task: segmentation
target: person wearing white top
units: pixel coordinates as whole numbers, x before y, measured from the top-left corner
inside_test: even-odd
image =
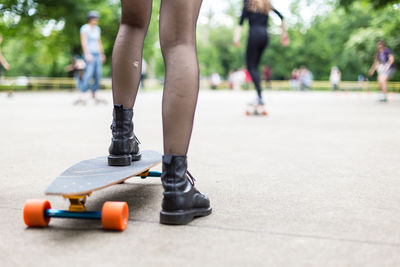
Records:
[[[335,67],[332,67],[330,75],[330,81],[332,85],[333,90],[338,90],[339,88],[339,84],[341,81],[341,73],[338,67],[334,66]]]
[[[93,77],[93,83],[91,87],[92,95],[93,99],[96,99],[96,92],[100,85],[101,76],[102,72],[102,63],[104,63],[106,59],[103,48],[101,40],[101,28],[97,25],[100,17],[98,11],[90,11],[87,16],[88,20],[88,23],[82,26],[80,30],[81,43],[83,51],[83,55],[86,65],[85,72],[83,76],[82,83],[80,90],[84,93],[88,90],[90,81]]]

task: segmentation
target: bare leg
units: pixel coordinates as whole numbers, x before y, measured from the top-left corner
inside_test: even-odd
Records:
[[[152,0],[121,0],[122,8],[122,14],[121,23],[114,46],[112,62],[112,78],[113,96],[114,104],[122,104],[124,108],[132,108],[134,105],[140,81],[142,60],[142,52],[144,39],[146,35],[151,16]]]
[[[161,5],[160,20],[160,42],[166,68],[166,76],[164,88],[162,115],[163,119],[164,149],[164,154],[182,155],[186,155],[190,141],[199,88],[199,71],[196,48],[196,26],[198,15],[202,1],[200,0],[163,0]]]
[[[386,95],[387,93],[388,88],[387,85],[388,78],[386,76],[383,76],[379,77],[378,81],[383,94]]]

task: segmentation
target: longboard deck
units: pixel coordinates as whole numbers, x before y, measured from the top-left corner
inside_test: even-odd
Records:
[[[135,161],[129,166],[120,167],[112,166],[108,166],[107,160],[107,156],[104,156],[82,161],[74,165],[66,170],[52,182],[45,192],[46,195],[60,195],[64,196],[85,195],[89,194],[94,191],[100,190],[109,186],[123,182],[125,180],[143,173],[144,171],[148,170],[161,163],[162,156],[159,152],[148,150],[144,150],[140,161]]]

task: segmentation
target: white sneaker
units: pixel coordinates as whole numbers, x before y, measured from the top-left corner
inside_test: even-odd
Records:
[[[263,106],[264,104],[264,103],[263,99],[261,99],[257,97],[256,99],[251,102],[250,101],[250,105],[257,106]]]
[[[388,100],[387,95],[384,94],[380,97],[379,102],[388,102]]]

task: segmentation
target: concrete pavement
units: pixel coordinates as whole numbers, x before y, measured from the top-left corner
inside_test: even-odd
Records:
[[[172,227],[158,224],[162,189],[157,179],[135,179],[93,194],[88,203],[89,209],[99,209],[105,200],[127,200],[131,212],[127,231],[120,233],[104,232],[98,222],[52,219],[48,229],[27,229],[23,223],[22,211],[25,200],[29,198],[43,198],[46,186],[62,171],[80,160],[106,154],[110,139],[111,107],[111,92],[101,92],[100,96],[109,101],[109,105],[72,106],[76,94],[65,92],[16,93],[12,99],[0,93],[0,180],[0,266],[69,266],[73,264],[95,266],[266,266],[400,266],[400,140],[400,96],[396,95],[389,104],[376,103],[377,95],[357,93],[322,93],[280,92],[266,93],[268,117],[248,117],[244,116],[245,104],[253,99],[255,92],[201,91],[189,156],[189,168],[197,180],[196,186],[210,197],[214,209],[212,215],[195,221],[186,226]],[[161,105],[161,91],[140,93],[135,110],[135,131],[142,143],[142,149],[162,150]],[[56,197],[48,197],[54,208],[65,209],[68,202]]]

